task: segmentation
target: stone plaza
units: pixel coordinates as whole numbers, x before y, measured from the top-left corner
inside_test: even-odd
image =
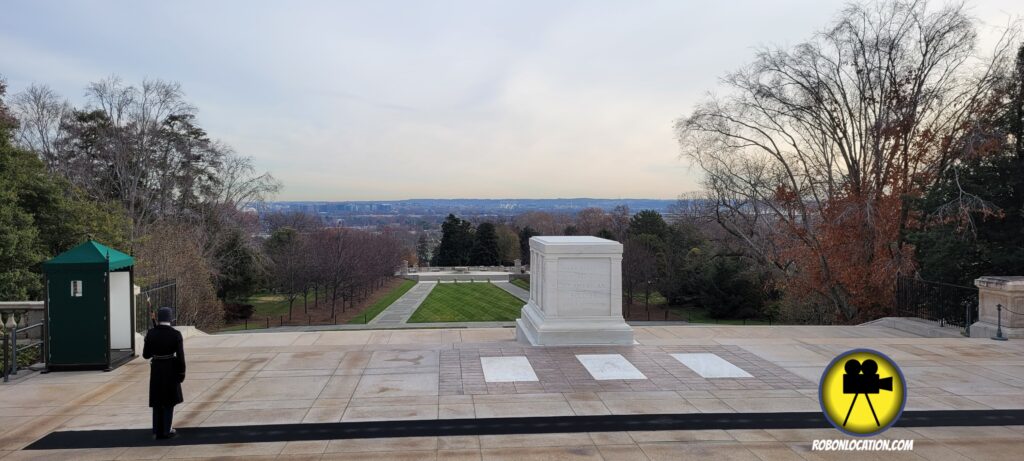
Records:
[[[401,324],[438,282],[422,282],[383,314],[385,320],[360,329],[191,335],[185,342],[188,369],[183,404],[177,407],[175,425],[183,435],[170,444],[132,438],[150,427],[151,411],[147,404],[149,364],[139,358],[109,372],[87,371],[35,374],[0,387],[0,460],[65,459],[496,460],[673,460],[691,456],[712,460],[915,459],[960,460],[1012,459],[1024,446],[1024,359],[1024,344],[1018,340],[997,341],[978,337],[923,337],[883,322],[854,326],[762,326],[628,325],[620,315],[621,244],[595,238],[535,237],[530,291],[503,287],[527,303],[515,327],[477,328],[465,323],[456,328],[381,329],[391,323]],[[813,439],[850,439],[838,430],[817,425],[789,427],[778,421],[803,415],[820,416],[819,381],[826,366],[838,355],[855,348],[872,348],[896,361],[906,380],[906,411],[951,418],[971,413],[971,425],[920,423],[894,427],[875,437],[914,440],[914,451],[852,453],[811,451]],[[665,430],[613,417],[709,415],[708,427]],[[731,419],[764,421],[764,427],[714,427]],[[309,430],[342,435],[348,427],[368,436],[310,437]],[[1013,425],[985,422],[985,415],[1013,415]],[[202,442],[198,435],[244,438],[231,443]],[[452,433],[501,421],[500,425],[475,435]],[[602,423],[609,429],[582,432],[572,425]],[[432,422],[453,428],[450,433],[421,422]],[[54,436],[73,441],[68,445],[52,442]],[[410,434],[393,437],[373,431]]]
[[[544,416],[819,411],[816,385],[824,366],[839,352],[867,345],[892,357],[902,368],[909,385],[907,410],[1024,409],[1024,342],[982,339],[922,338],[885,327],[774,326],[770,327],[654,326],[634,328],[636,346],[529,347],[515,341],[513,328],[345,331],[198,335],[185,340],[190,373],[184,384],[185,400],[175,417],[178,428],[267,424]],[[913,453],[810,453],[810,439],[847,437],[833,429],[646,431],[362,439],[63,450],[22,450],[28,445],[53,431],[148,428],[151,414],[146,404],[148,363],[136,360],[113,371],[38,374],[0,389],[0,456],[9,459],[420,459],[640,459],[663,460],[694,456],[709,459],[808,459],[860,457],[919,459],[1009,459],[1024,446],[1024,426],[909,428],[892,428],[881,437],[916,439]],[[587,360],[618,363],[621,367],[588,367]]]

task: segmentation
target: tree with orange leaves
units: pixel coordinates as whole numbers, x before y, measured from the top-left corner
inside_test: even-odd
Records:
[[[705,172],[705,186],[714,205],[707,208],[709,215],[744,246],[753,258],[776,272],[784,283],[792,318],[842,323],[863,321],[887,312],[896,273],[913,270],[913,252],[904,235],[916,218],[908,199],[917,197],[960,157],[959,141],[970,132],[972,116],[994,92],[1017,35],[1009,28],[988,60],[976,57],[977,28],[961,4],[932,9],[924,2],[895,0],[848,5],[830,27],[791,49],[763,49],[750,65],[725,77],[726,95],[709,99],[676,123],[683,154]]]

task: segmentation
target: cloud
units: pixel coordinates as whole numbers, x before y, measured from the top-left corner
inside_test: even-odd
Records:
[[[284,182],[283,200],[398,199],[412,197],[546,197],[569,196],[669,198],[699,188],[698,174],[679,159],[672,123],[716,85],[718,76],[749,61],[755,45],[797,43],[828,23],[844,0],[697,2],[662,1],[642,2],[562,1],[487,2],[469,1],[415,2],[208,2],[195,0],[174,2],[19,3],[6,6],[0,21],[0,64],[15,92],[32,81],[47,83],[77,102],[87,82],[115,72],[131,82],[147,76],[179,81],[199,108],[202,126]],[[989,18],[999,11],[1020,9],[1006,0],[994,0],[980,5],[978,15]]]

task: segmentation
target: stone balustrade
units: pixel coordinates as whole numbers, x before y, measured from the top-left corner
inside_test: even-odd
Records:
[[[975,279],[975,284],[979,289],[979,320],[970,326],[970,337],[993,337],[997,335],[997,330],[1001,324],[1002,336],[1008,338],[1024,338],[1024,276],[988,276]],[[999,306],[1003,307],[1000,314]]]
[[[18,301],[14,302],[0,302],[0,322],[6,324],[9,317],[13,315],[18,327],[21,328],[43,322],[44,312],[44,303],[41,301]],[[42,329],[36,328],[27,332],[28,337],[32,339],[41,339],[42,335]],[[20,333],[18,338],[22,337]]]

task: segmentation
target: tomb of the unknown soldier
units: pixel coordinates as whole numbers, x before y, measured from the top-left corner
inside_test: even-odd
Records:
[[[633,330],[622,318],[621,271],[622,247],[620,243],[594,237],[565,236],[561,237],[534,237],[530,240],[531,262],[531,285],[529,302],[523,307],[522,317],[516,320],[516,333],[519,340],[530,344],[547,346],[568,345],[629,345],[633,343]]]

